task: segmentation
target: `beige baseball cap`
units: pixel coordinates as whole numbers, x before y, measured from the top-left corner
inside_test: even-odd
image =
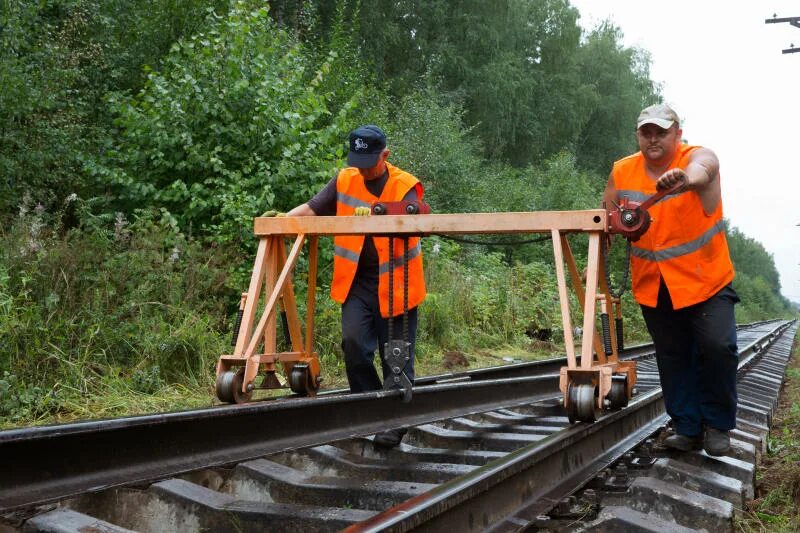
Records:
[[[668,129],[674,124],[679,124],[680,122],[678,115],[674,110],[665,104],[656,104],[643,109],[637,120],[637,130],[646,124],[654,124],[664,129]]]

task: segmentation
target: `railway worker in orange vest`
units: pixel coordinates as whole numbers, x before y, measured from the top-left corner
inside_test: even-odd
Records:
[[[666,438],[664,445],[685,451],[702,447],[711,455],[725,454],[730,448],[729,430],[735,428],[737,399],[736,382],[738,354],[734,307],[739,299],[731,284],[735,274],[728,250],[722,212],[719,163],[714,152],[706,148],[684,144],[678,115],[667,105],[660,104],[645,108],[638,117],[636,135],[640,151],[614,163],[604,196],[607,206],[625,196],[640,202],[660,189],[682,184],[676,193],[670,194],[650,208],[653,221],[648,231],[632,245],[631,256],[633,295],[640,306],[654,344],[666,409],[671,418],[675,433]]]
[[[388,376],[392,373],[384,361],[384,344],[388,341],[389,309],[389,238],[361,236],[337,236],[334,240],[334,270],[330,296],[342,305],[342,347],[345,358],[347,376],[351,392],[378,390],[384,387],[373,363],[376,346],[380,351],[383,375]],[[354,129],[349,136],[348,165],[308,202],[289,211],[286,216],[349,216],[361,213],[377,201],[386,202],[423,199],[423,187],[416,177],[386,162],[391,150],[386,148],[386,137],[381,129],[372,124]],[[409,261],[407,316],[408,322],[409,361],[403,371],[413,383],[414,377],[414,354],[417,324],[417,307],[426,295],[419,238],[410,238],[408,253]],[[403,259],[404,255],[402,239],[396,238],[394,242],[394,283],[392,311],[393,337],[403,331]],[[406,429],[394,429],[377,434],[373,443],[381,447],[393,447],[400,443]]]

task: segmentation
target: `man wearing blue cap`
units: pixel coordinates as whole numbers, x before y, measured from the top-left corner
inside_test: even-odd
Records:
[[[404,331],[404,291],[409,349],[409,361],[403,371],[412,383],[414,379],[414,355],[417,320],[417,306],[425,296],[421,251],[418,238],[410,239],[408,253],[408,280],[403,281],[404,250],[401,239],[395,239],[394,248],[395,285],[389,319],[388,276],[390,261],[389,239],[360,235],[334,237],[334,270],[331,292],[332,299],[342,304],[342,348],[345,356],[346,370],[351,392],[380,390],[383,386],[373,363],[376,345],[380,352],[384,377],[392,375],[384,359],[384,345],[388,340],[389,320],[394,332]],[[349,216],[367,214],[372,203],[421,200],[425,190],[417,178],[387,162],[390,151],[386,147],[386,136],[378,126],[366,125],[353,130],[349,136],[348,167],[344,168],[312,199],[288,212],[286,216]],[[375,435],[374,444],[389,448],[398,445],[407,430],[393,429]]]

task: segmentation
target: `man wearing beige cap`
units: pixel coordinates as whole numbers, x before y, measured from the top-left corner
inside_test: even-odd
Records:
[[[679,116],[668,105],[658,104],[644,108],[637,120],[636,135],[640,151],[614,163],[604,195],[605,204],[618,203],[624,197],[640,202],[660,189],[678,188],[649,209],[653,221],[648,231],[631,245],[632,284],[634,297],[641,307],[645,321],[654,343],[665,405],[675,431],[663,441],[666,446],[685,451],[702,447],[711,455],[722,455],[730,450],[729,432],[736,424],[736,374],[738,358],[734,305],[740,300],[731,285],[734,274],[726,240],[722,211],[719,162],[713,151],[703,147],[683,144]]]

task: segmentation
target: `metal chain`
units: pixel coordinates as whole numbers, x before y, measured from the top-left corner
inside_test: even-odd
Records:
[[[409,342],[408,321],[408,302],[409,270],[409,263],[408,253],[409,239],[407,236],[403,238],[404,251],[403,262],[404,260],[403,269],[403,280],[404,284],[403,303],[403,342]]]
[[[440,233],[432,233],[431,235],[461,243],[482,245],[489,246],[513,246],[541,242],[552,239],[550,235],[523,240],[509,241],[487,241],[473,240],[455,237],[451,235]]]
[[[626,254],[625,265],[623,273],[622,283],[616,291],[612,288],[609,269],[609,248],[607,244],[603,244],[602,246],[606,284],[612,297],[617,298],[621,298],[625,291],[628,283],[630,268],[631,241],[626,239]]]
[[[389,341],[393,340],[393,296],[394,274],[394,236],[388,237],[389,245],[389,274],[388,303],[388,313],[389,317],[388,322],[388,339]]]

